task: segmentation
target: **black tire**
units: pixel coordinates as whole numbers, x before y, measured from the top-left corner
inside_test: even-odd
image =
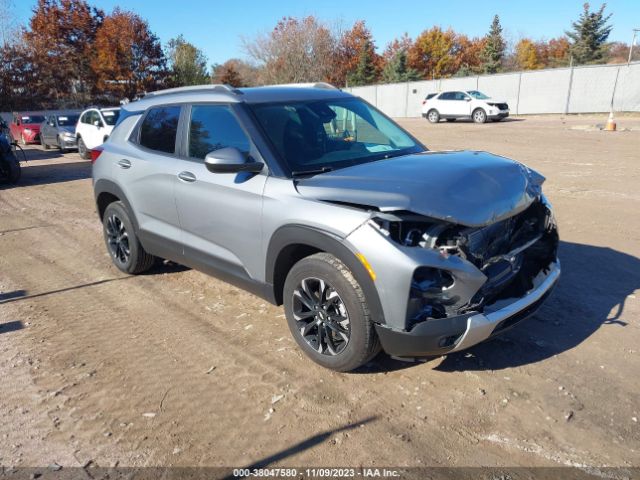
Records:
[[[431,123],[438,123],[440,120],[440,116],[439,112],[435,109],[432,109],[427,112],[427,117],[426,115],[427,120]]]
[[[363,365],[380,352],[380,345],[363,291],[351,272],[338,258],[326,253],[318,253],[301,260],[294,265],[288,274],[285,282],[283,294],[285,314],[292,335],[304,353],[321,366],[341,372],[351,371]],[[309,302],[317,304],[312,311],[308,306]],[[302,329],[307,330],[307,334],[303,337]],[[302,298],[301,293],[305,296],[306,300]]]
[[[136,235],[129,214],[121,201],[110,203],[105,210],[103,217],[103,235],[107,249],[115,266],[123,272],[131,274],[140,274],[150,269],[153,265],[155,261],[155,257],[147,253],[144,249]]]
[[[86,160],[91,158],[90,157],[90,152],[87,148],[82,138],[80,136],[78,139],[78,152],[81,158]]]
[[[456,120],[456,118],[447,118],[446,121],[449,122],[455,122]]]
[[[19,162],[13,152],[0,153],[0,183],[17,184],[21,176],[21,167]]]
[[[487,121],[487,115],[485,111],[481,108],[476,108],[472,113],[472,118],[475,124],[476,123],[486,123]]]

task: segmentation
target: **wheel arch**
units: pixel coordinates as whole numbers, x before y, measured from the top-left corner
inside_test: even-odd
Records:
[[[120,187],[115,183],[109,180],[103,179],[96,180],[94,187],[94,193],[97,212],[101,222],[103,218],[104,212],[109,204],[120,200],[125,206],[132,222],[136,233],[139,231],[139,225],[132,207],[126,196]]]
[[[354,252],[343,243],[340,238],[320,229],[302,225],[287,225],[279,228],[272,237],[267,248],[266,261],[266,281],[273,289],[273,295],[276,305],[281,305],[283,301],[283,290],[286,277],[293,265],[303,258],[319,252],[325,252],[333,255],[346,265],[354,276],[361,287],[366,297],[372,320],[376,323],[381,324],[385,323],[383,312],[379,297],[374,283],[366,269],[357,258]]]

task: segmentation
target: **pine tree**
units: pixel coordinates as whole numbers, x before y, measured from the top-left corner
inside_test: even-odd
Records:
[[[607,4],[602,4],[597,11],[591,12],[589,3],[583,4],[583,11],[578,20],[572,23],[573,31],[565,32],[572,42],[570,48],[570,53],[573,57],[574,61],[579,64],[594,63],[603,60],[607,52],[607,47],[606,42],[613,27],[607,24],[611,16],[611,14],[605,16],[604,11]]]
[[[349,86],[355,86],[366,85],[375,83],[377,76],[377,70],[372,51],[373,50],[371,42],[367,40],[360,50],[358,57],[358,63],[355,70],[348,75],[348,82]]]
[[[495,15],[489,32],[486,38],[485,46],[481,54],[483,71],[486,73],[495,73],[500,72],[501,68],[506,46],[505,41],[502,35],[502,29],[498,15]]]
[[[412,81],[417,80],[421,77],[416,70],[407,66],[407,53],[404,49],[397,52],[386,64],[382,72],[382,80],[388,83]]]

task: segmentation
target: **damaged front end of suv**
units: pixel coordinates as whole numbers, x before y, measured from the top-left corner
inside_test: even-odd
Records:
[[[352,248],[363,255],[372,271],[384,311],[385,323],[376,326],[381,343],[387,353],[400,357],[439,355],[468,348],[514,325],[535,312],[551,291],[561,273],[557,253],[559,240],[556,222],[550,205],[541,191],[542,176],[518,163],[482,152],[421,153],[431,170],[447,161],[457,165],[457,175],[446,180],[439,174],[440,190],[421,183],[422,193],[412,192],[409,185],[406,201],[374,181],[381,196],[371,195],[367,208],[347,197],[340,199],[326,190],[323,196],[349,203],[351,207],[369,209],[370,219],[346,237]],[[466,171],[460,162],[468,162],[472,154],[476,165]],[[448,193],[434,199],[433,191]]]

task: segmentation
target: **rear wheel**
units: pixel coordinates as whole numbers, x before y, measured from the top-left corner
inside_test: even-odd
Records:
[[[90,157],[90,153],[85,144],[81,136],[79,139],[78,137],[78,152],[82,159],[89,159]]]
[[[0,153],[0,183],[17,184],[21,176],[21,167],[19,162],[13,152],[6,152],[4,153]]]
[[[438,111],[434,109],[431,109],[427,114],[427,118],[430,123],[438,123],[440,120],[440,116]]]
[[[123,272],[131,274],[137,274],[145,272],[152,267],[155,261],[155,257],[146,252],[136,236],[131,220],[127,211],[122,203],[118,201],[108,205],[103,216],[103,232],[107,249],[115,266]]]
[[[287,277],[284,287],[284,308],[290,330],[301,349],[314,361],[324,367],[344,372],[358,368],[375,356],[380,350],[380,346],[362,289],[347,267],[338,258],[326,253],[319,253],[303,259],[294,265]]]
[[[485,123],[487,120],[487,115],[485,111],[481,108],[477,108],[477,109],[473,111],[472,116],[473,121],[476,123]]]

